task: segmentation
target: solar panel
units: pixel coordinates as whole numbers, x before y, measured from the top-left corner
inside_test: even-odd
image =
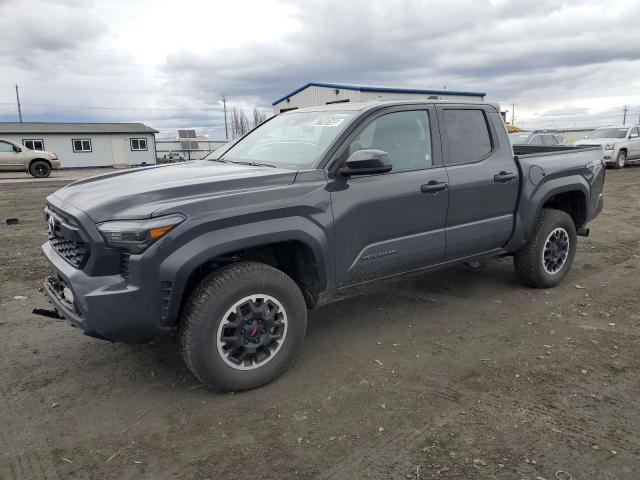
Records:
[[[196,131],[193,129],[179,129],[178,132],[178,136],[180,139],[185,138],[196,138]]]
[[[198,142],[189,140],[180,140],[180,146],[181,150],[198,150],[199,148]]]

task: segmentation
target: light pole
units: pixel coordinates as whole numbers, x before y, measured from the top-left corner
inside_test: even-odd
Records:
[[[21,107],[19,93],[19,88],[17,83],[15,86],[18,112],[19,116],[19,122],[22,123],[23,123],[22,115],[21,111]]]
[[[227,117],[226,100],[226,96],[224,92],[222,95],[223,107],[224,111],[225,131],[225,138],[228,142],[228,134]]]

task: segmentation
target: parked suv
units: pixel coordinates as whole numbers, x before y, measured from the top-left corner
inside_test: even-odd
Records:
[[[595,130],[586,136],[584,140],[577,141],[575,145],[595,145],[603,147],[604,151],[604,159],[606,163],[618,169],[622,168],[630,161],[640,161],[640,126],[622,126],[620,127],[603,127]]]
[[[509,139],[512,145],[544,145],[548,146],[559,145],[569,145],[566,137],[560,133],[548,130],[537,130],[535,131],[523,131],[509,134]]]
[[[269,382],[283,372],[301,345],[306,331],[307,310],[330,302],[369,282],[490,257],[513,255],[516,273],[525,285],[541,288],[555,287],[568,273],[576,253],[577,235],[588,235],[588,223],[601,211],[604,170],[600,147],[511,146],[498,105],[425,101],[396,101],[365,104],[328,105],[283,113],[267,121],[231,145],[213,153],[209,159],[111,173],[73,183],[48,196],[46,209],[49,237],[42,249],[56,272],[44,282],[44,290],[59,313],[90,336],[125,342],[145,342],[162,333],[176,332],[185,364],[203,383],[218,390],[243,390]]]
[[[26,147],[5,139],[0,139],[0,171],[25,171],[35,177],[41,178],[48,177],[53,169],[57,169],[61,166],[57,155],[49,152],[37,150],[31,150]]]

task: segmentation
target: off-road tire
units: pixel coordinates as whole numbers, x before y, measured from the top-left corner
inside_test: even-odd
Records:
[[[577,242],[576,228],[572,219],[566,212],[553,209],[542,209],[532,236],[528,243],[514,255],[514,264],[516,272],[521,282],[528,286],[536,288],[549,288],[558,285],[570,269],[575,257]],[[556,273],[551,274],[545,270],[543,255],[545,245],[550,234],[558,228],[564,229],[568,235],[569,243],[568,253],[563,265]]]
[[[301,346],[306,332],[307,310],[303,295],[296,283],[282,271],[265,264],[254,262],[239,262],[220,268],[204,278],[191,293],[182,312],[179,325],[179,347],[184,362],[191,372],[203,383],[213,390],[220,391],[238,391],[252,389],[272,381],[284,372],[295,357]],[[266,363],[252,370],[237,370],[228,365],[218,351],[218,330],[227,310],[241,299],[256,294],[270,295],[278,300],[286,310],[287,320],[287,333],[277,354]]]
[[[44,178],[49,177],[51,171],[51,167],[49,163],[43,160],[37,160],[32,162],[29,166],[29,172],[33,177],[40,178]]]
[[[618,154],[613,165],[614,169],[619,169],[624,168],[625,164],[626,166],[627,155],[626,151],[622,150]]]

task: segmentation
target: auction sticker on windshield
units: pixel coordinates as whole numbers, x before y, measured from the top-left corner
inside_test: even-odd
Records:
[[[311,122],[311,126],[324,126],[335,127],[341,124],[344,120],[343,118],[317,118],[312,124]]]

